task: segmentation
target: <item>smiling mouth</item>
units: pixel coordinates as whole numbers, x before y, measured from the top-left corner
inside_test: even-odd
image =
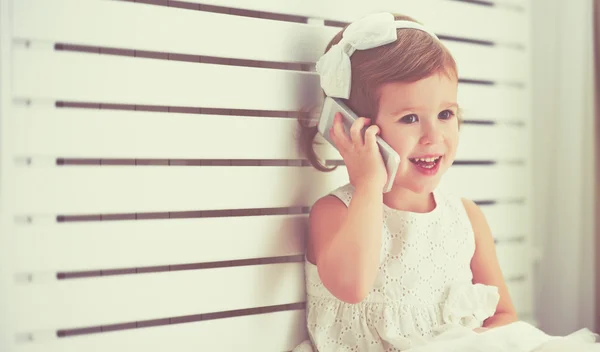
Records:
[[[438,157],[417,158],[409,158],[410,161],[420,167],[426,169],[432,169],[438,165],[441,160],[442,156],[436,156]]]

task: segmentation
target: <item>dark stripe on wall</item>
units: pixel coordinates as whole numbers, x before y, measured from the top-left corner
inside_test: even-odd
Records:
[[[495,82],[487,80],[466,79],[465,79],[459,79],[459,83],[468,84],[482,85],[491,86],[495,85]]]
[[[494,3],[490,1],[478,0],[450,0],[453,1],[462,2],[472,4],[490,7],[494,7],[495,5]]]
[[[457,42],[487,46],[493,46],[496,44],[492,41],[482,40],[466,38],[453,36],[445,35],[438,35],[436,34],[440,40],[450,41]]]
[[[174,7],[182,9],[216,13],[237,16],[249,17],[297,23],[307,23],[307,17],[303,16],[290,15],[248,10],[220,6],[191,3],[183,1],[163,0],[122,0],[125,1],[168,7]]]
[[[178,53],[163,52],[106,47],[76,45],[65,43],[56,43],[54,49],[58,51],[65,51],[91,53],[97,54],[133,57],[156,59],[174,61],[223,65],[253,67],[300,71],[314,71],[314,64],[309,62],[305,63],[295,63],[267,61],[238,59],[184,54]]]
[[[238,166],[255,167],[259,166],[296,167],[310,167],[311,165],[307,159],[268,159],[264,160],[254,159],[99,159],[77,158],[56,158],[56,165],[61,166],[91,166],[95,165],[100,166]],[[498,164],[497,160],[454,160],[453,166],[494,165]],[[344,166],[345,164],[343,160],[326,160],[326,166]],[[525,165],[525,160],[508,160],[501,163],[513,165]]]
[[[304,159],[113,159],[109,158],[105,159],[77,158],[56,158],[56,165],[61,166],[89,166],[93,165],[104,166],[253,166],[267,166],[290,167],[307,167],[311,166],[308,160]],[[326,160],[326,166],[344,166],[343,160]]]
[[[56,222],[61,223],[100,221],[126,221],[170,219],[210,218],[223,217],[261,216],[278,215],[298,215],[309,214],[311,207],[303,207],[262,208],[250,209],[237,209],[215,210],[191,211],[169,212],[141,213],[125,213],[101,214],[67,215],[63,214],[56,216]],[[503,201],[493,200],[474,200],[477,205],[484,206],[495,205],[499,203],[506,204],[524,204],[525,200],[520,198],[518,199],[511,199]]]
[[[73,329],[64,329],[56,331],[56,336],[62,338],[85,335],[100,333],[161,326],[178,324],[205,321],[219,319],[271,313],[278,312],[305,309],[305,302],[253,308],[191,315],[140,321],[107,325],[77,328]]]
[[[495,121],[491,120],[462,120],[463,125],[464,124],[471,125],[481,125],[492,126],[497,124]]]
[[[452,165],[455,166],[481,166],[496,165],[497,163],[496,161],[490,160],[455,160]]]
[[[122,104],[95,102],[56,101],[54,104],[56,108],[66,109],[70,108],[85,109],[115,110],[132,111],[153,112],[176,113],[234,116],[283,118],[288,118],[308,120],[312,120],[316,123],[319,117],[311,116],[310,112],[302,111],[271,110],[236,109],[222,108],[215,108],[180,106],[154,105]],[[495,125],[499,123],[493,120],[481,119],[476,120],[470,119],[466,119],[461,122],[468,125]],[[515,127],[524,127],[525,123],[517,119],[509,121],[503,121],[502,123]],[[23,104],[31,105],[31,101],[25,99]]]
[[[147,105],[102,103],[94,102],[79,102],[55,101],[55,108],[68,108],[89,109],[112,110],[139,111],[174,113],[202,114],[207,115],[223,115],[257,117],[288,118],[294,118],[309,119],[310,115],[306,112],[278,110],[261,110],[239,109],[214,108],[179,106]]]
[[[262,265],[289,263],[300,263],[304,261],[304,255],[296,255],[292,256],[244,259],[238,260],[183,264],[145,267],[127,268],[122,268],[103,270],[89,270],[83,271],[61,272],[56,273],[57,280],[64,280],[113,276],[129,275],[178,271],[212,269],[219,268]]]
[[[100,214],[70,215],[58,215],[55,220],[60,223],[75,222],[102,221],[146,220],[172,219],[207,218],[230,217],[257,216],[280,215],[296,215],[309,214],[310,207],[300,207],[261,208],[249,209],[236,209],[214,210],[167,212],[143,213]]]

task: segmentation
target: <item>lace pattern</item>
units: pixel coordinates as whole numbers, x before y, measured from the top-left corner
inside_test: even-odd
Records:
[[[460,198],[435,190],[436,209],[428,213],[413,213],[396,210],[383,205],[383,220],[381,260],[377,278],[373,288],[366,298],[358,304],[349,304],[336,299],[322,284],[316,266],[306,260],[305,267],[307,291],[307,325],[311,341],[306,341],[294,351],[298,352],[310,349],[321,351],[401,351],[420,344],[451,326],[479,327],[487,317],[494,314],[499,297],[495,286],[473,285],[470,264],[475,248],[473,231],[470,222]],[[353,186],[348,183],[330,193],[349,206],[354,191]]]

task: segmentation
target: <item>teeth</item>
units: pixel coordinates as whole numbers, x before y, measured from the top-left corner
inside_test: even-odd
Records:
[[[415,158],[414,160],[418,161],[427,162],[433,162],[438,160],[439,158],[440,157],[436,157],[434,158]]]

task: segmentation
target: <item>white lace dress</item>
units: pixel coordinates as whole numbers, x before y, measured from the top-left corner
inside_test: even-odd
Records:
[[[383,205],[384,224],[378,276],[372,290],[364,300],[357,304],[348,304],[334,297],[324,286],[314,265],[309,262],[305,262],[307,297],[307,325],[310,339],[296,348],[294,352],[307,351],[400,351],[422,344],[430,338],[453,326],[460,325],[472,329],[481,326],[484,320],[494,314],[499,298],[497,287],[473,284],[470,263],[475,250],[474,235],[468,216],[460,198],[438,190],[434,192],[436,208],[428,213],[414,213],[395,210]],[[348,184],[331,192],[348,206],[354,191],[353,185]]]

